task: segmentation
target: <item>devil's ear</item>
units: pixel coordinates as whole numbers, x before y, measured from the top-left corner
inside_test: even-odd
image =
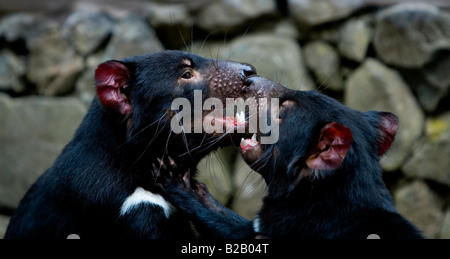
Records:
[[[394,140],[397,131],[399,126],[399,121],[397,116],[391,113],[387,112],[379,112],[380,120],[379,118],[378,129],[378,154],[381,155],[385,153],[390,147]]]
[[[399,126],[399,121],[397,116],[391,113],[387,112],[370,111],[366,113],[366,115],[371,123],[377,128],[378,152],[379,156],[383,155],[391,146],[394,140],[397,131]]]
[[[332,122],[325,125],[321,130],[319,139],[317,144],[314,148],[306,163],[309,168],[319,170],[333,170],[340,166],[344,160],[347,153],[353,141],[353,137],[350,129],[336,122]]]
[[[95,82],[98,96],[103,106],[107,108],[120,113],[124,115],[131,112],[131,106],[127,97],[123,92],[124,89],[128,87],[130,76],[130,71],[124,64],[119,61],[113,61],[115,60],[105,62],[99,65],[95,73]]]

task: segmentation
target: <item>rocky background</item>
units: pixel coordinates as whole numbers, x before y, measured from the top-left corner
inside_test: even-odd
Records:
[[[138,0],[122,1],[112,0],[78,1],[56,0],[34,1],[0,0],[0,238],[2,237],[10,217],[24,193],[40,174],[48,168],[71,137],[85,114],[94,95],[93,74],[96,66],[102,61],[169,49],[179,49],[210,57],[236,60],[254,64],[260,74],[295,89],[316,89],[341,101],[348,106],[360,110],[385,110],[397,114],[400,119],[400,128],[394,145],[382,161],[385,181],[393,196],[398,210],[415,224],[430,238],[450,238],[450,2],[443,0],[427,1],[423,4],[417,1],[323,0],[191,0],[153,1]],[[242,162],[232,146],[213,154],[199,165],[200,179],[207,183],[216,198],[245,217],[252,218],[260,205],[265,191],[264,182]]]

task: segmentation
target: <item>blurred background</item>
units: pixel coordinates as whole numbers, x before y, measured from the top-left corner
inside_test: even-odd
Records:
[[[398,210],[422,230],[428,238],[450,238],[450,2],[446,0],[409,1],[393,0],[190,0],[40,0],[0,0],[0,238],[2,238],[10,217],[29,186],[48,168],[70,139],[84,116],[95,94],[93,78],[95,67],[103,61],[170,49],[178,49],[213,58],[229,59],[253,64],[261,75],[295,89],[309,90],[316,89],[358,110],[381,110],[393,112],[400,118],[400,127],[394,145],[382,160],[385,181],[394,198]],[[201,162],[199,179],[207,184],[210,190],[218,200],[243,216],[253,219],[267,188],[259,176],[250,170],[231,147],[212,154]]]

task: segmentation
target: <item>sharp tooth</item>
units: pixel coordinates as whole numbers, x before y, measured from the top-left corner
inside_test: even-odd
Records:
[[[246,144],[246,142],[244,138],[242,138],[241,141],[241,143]]]
[[[250,139],[254,142],[257,143],[256,134],[253,134],[252,138]]]

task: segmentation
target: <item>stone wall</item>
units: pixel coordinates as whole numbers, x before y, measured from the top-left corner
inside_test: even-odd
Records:
[[[102,61],[169,49],[179,49],[210,57],[236,60],[254,64],[259,74],[292,88],[305,90],[316,89],[341,101],[348,106],[363,111],[372,109],[390,111],[400,117],[400,127],[395,143],[382,161],[385,181],[393,195],[398,210],[414,223],[430,238],[450,238],[450,39],[450,4],[445,1],[434,1],[393,4],[397,1],[339,0],[296,0],[156,1],[123,1],[61,1],[58,10],[50,8],[52,0],[42,1],[42,7],[32,0],[33,8],[21,9],[8,0],[3,8],[0,4],[0,120],[0,238],[3,234],[9,217],[28,188],[51,164],[78,127],[94,96],[93,73],[96,66]],[[199,165],[200,177],[220,201],[248,218],[253,217],[266,190],[264,183],[258,175],[250,170],[231,147],[212,154]]]

